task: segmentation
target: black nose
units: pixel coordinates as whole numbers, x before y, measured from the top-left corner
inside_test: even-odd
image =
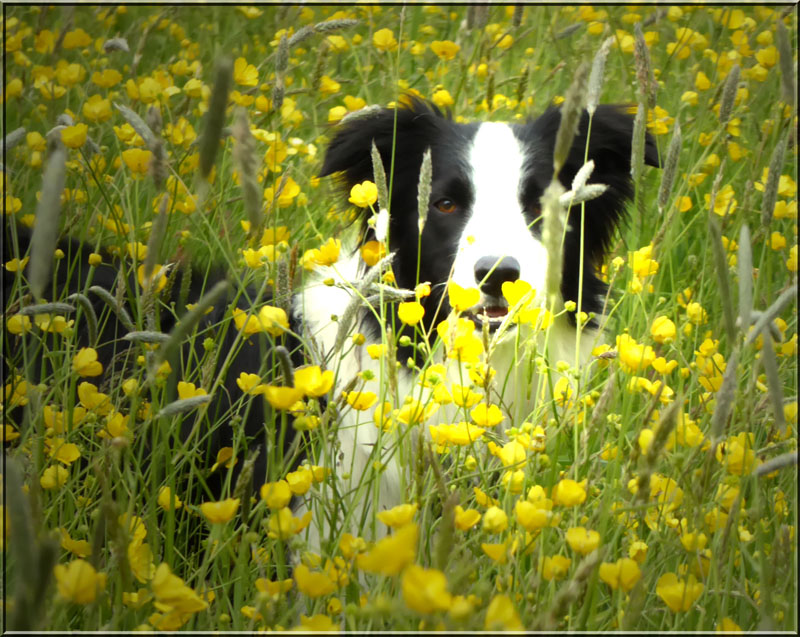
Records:
[[[501,288],[503,283],[507,281],[513,282],[519,279],[520,273],[520,263],[513,257],[507,256],[503,257],[489,256],[484,256],[477,260],[474,269],[475,280],[485,294],[500,298],[502,295]]]

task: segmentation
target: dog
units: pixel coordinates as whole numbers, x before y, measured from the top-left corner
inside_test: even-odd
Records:
[[[412,98],[397,108],[374,111],[341,124],[330,141],[320,175],[336,174],[345,193],[362,182],[375,180],[371,148],[375,146],[390,184],[387,227],[388,243],[392,275],[398,289],[412,290],[429,283],[431,293],[418,299],[424,309],[420,332],[435,337],[439,323],[451,314],[448,286],[480,289],[480,297],[461,313],[488,334],[490,367],[496,372],[495,384],[483,386],[491,402],[502,406],[510,422],[521,422],[531,414],[541,394],[530,348],[522,353],[516,331],[525,331],[524,325],[511,323],[503,286],[523,280],[540,293],[533,302],[542,305],[548,256],[542,241],[541,198],[552,177],[555,140],[561,116],[557,107],[526,123],[457,123],[432,104]],[[587,160],[595,162],[591,181],[608,186],[601,196],[570,209],[563,245],[563,267],[560,278],[560,295],[591,317],[576,352],[575,312],[553,326],[547,349],[552,359],[585,364],[594,343],[606,288],[597,271],[633,192],[630,175],[633,118],[624,107],[602,105],[590,119],[585,111],[559,178],[566,189]],[[415,429],[397,427],[388,435],[358,412],[350,409],[339,425],[337,471],[343,482],[334,500],[355,512],[355,519],[367,519],[371,498],[353,494],[370,473],[376,484],[378,510],[408,501],[414,466],[410,461]],[[349,259],[323,270],[295,302],[295,316],[305,332],[318,342],[323,353],[335,351],[340,318],[346,314],[356,292],[351,282],[364,277],[365,264],[356,249]],[[338,361],[336,393],[368,370],[372,377],[393,378],[386,365],[356,350]],[[357,325],[376,344],[386,339],[386,325],[408,332],[398,315],[398,303],[362,310]],[[412,399],[423,414],[433,391],[419,386],[417,376],[404,367],[397,377],[396,404]],[[429,149],[431,170],[430,196],[421,233],[417,192],[424,153]],[[418,371],[426,362],[448,358],[400,343],[396,357],[400,363],[410,361]],[[426,424],[465,420],[450,404],[431,417],[421,416]],[[364,208],[357,245],[376,239],[376,228],[368,222],[374,213]],[[327,516],[327,524],[311,531],[310,544],[315,547],[337,527],[334,517]],[[450,364],[444,380],[461,384],[469,375],[462,364]],[[644,162],[656,167],[660,159],[652,136],[646,135]],[[338,286],[321,286],[323,280],[338,282]]]
[[[430,425],[464,421],[467,416],[453,405],[432,401],[437,385],[469,385],[470,374],[477,378],[488,402],[499,407],[505,427],[531,416],[543,394],[532,352],[546,353],[553,359],[585,364],[595,339],[606,287],[596,273],[633,192],[630,175],[633,117],[622,107],[600,105],[591,118],[584,111],[568,156],[557,178],[567,190],[586,160],[595,162],[590,181],[608,187],[601,195],[569,209],[563,244],[563,266],[560,276],[560,295],[590,318],[576,340],[576,311],[570,311],[545,332],[515,321],[503,288],[521,281],[530,284],[529,304],[542,308],[548,257],[542,238],[541,198],[553,175],[553,154],[561,113],[555,106],[527,123],[459,123],[427,101],[408,99],[396,107],[371,110],[334,128],[319,175],[334,176],[345,193],[364,181],[376,181],[371,150],[376,147],[391,190],[377,212],[362,207],[349,245],[338,262],[318,268],[292,297],[286,330],[280,337],[246,339],[233,358],[223,356],[243,340],[241,331],[232,327],[223,302],[204,318],[184,352],[198,361],[208,361],[203,340],[212,336],[225,363],[222,382],[211,401],[207,422],[241,417],[246,446],[262,450],[251,469],[255,484],[277,480],[285,469],[268,465],[279,439],[290,456],[291,432],[283,419],[262,400],[243,401],[234,381],[242,373],[264,373],[274,367],[273,348],[283,345],[295,366],[311,363],[334,372],[335,381],[320,411],[325,421],[317,454],[307,460],[328,468],[330,475],[293,506],[298,519],[313,519],[301,536],[307,549],[330,554],[344,531],[376,540],[383,533],[373,514],[410,500],[420,433],[426,436]],[[89,271],[56,270],[54,288],[61,297],[99,285],[113,291],[119,284],[117,266],[112,263]],[[129,330],[95,298],[95,312],[106,317],[98,348],[99,360],[130,367],[131,344],[121,339]],[[191,439],[195,458],[213,459],[219,449],[233,445],[234,434],[228,426],[205,432],[195,419],[185,419],[180,439]],[[160,330],[167,332],[180,322],[180,304],[198,299],[205,288],[193,278],[187,285],[178,267],[167,299],[162,300]],[[470,320],[481,346],[480,360],[471,364],[451,355],[456,331],[468,328]],[[209,498],[230,491],[237,482],[237,468],[208,478],[201,490]],[[415,297],[425,312],[416,326],[402,323],[399,304]],[[426,207],[417,202],[425,151],[430,150],[430,197]],[[362,248],[381,238],[388,256],[370,268],[362,256]],[[453,314],[451,290],[479,289],[477,300]],[[237,297],[241,310],[269,301],[250,290]],[[657,167],[659,156],[653,139],[646,135],[645,162]],[[68,250],[86,264],[91,249],[77,242],[68,242]],[[442,377],[430,382],[426,373],[436,363],[444,365]],[[369,355],[369,345],[388,345],[383,355]],[[367,409],[360,409],[359,396],[375,399]],[[15,278],[4,274],[4,290],[12,290]],[[352,332],[363,335],[359,345],[349,338]],[[216,272],[205,279],[224,278],[226,273]],[[131,275],[126,288],[137,287]]]

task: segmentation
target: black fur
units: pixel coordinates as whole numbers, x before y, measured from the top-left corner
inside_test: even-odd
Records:
[[[167,432],[174,450],[175,465],[169,469],[188,474],[186,463],[199,467],[195,475],[207,477],[204,484],[194,485],[203,500],[230,496],[247,453],[239,452],[239,461],[230,473],[224,470],[209,472],[219,449],[233,445],[234,433],[243,433],[248,451],[259,449],[253,472],[255,486],[278,476],[270,475],[267,463],[268,450],[280,439],[284,439],[284,451],[288,450],[292,440],[290,424],[286,432],[286,423],[259,398],[239,401],[242,393],[235,382],[241,372],[262,373],[270,383],[269,372],[276,367],[273,348],[280,344],[290,350],[295,365],[303,364],[303,359],[298,340],[288,333],[274,339],[264,334],[255,334],[245,340],[225,371],[224,379],[214,392],[207,410],[186,413],[179,432]],[[100,286],[115,296],[119,285],[124,288],[125,309],[132,318],[138,315],[130,310],[137,302],[135,276],[123,277],[120,261],[107,253],[102,264],[92,269],[87,265],[91,247],[75,239],[65,238],[57,244],[66,257],[55,262],[55,272],[45,292],[48,301],[65,301],[70,294],[79,293],[88,298],[98,319],[98,334],[95,342],[90,342],[85,316],[77,303],[72,303],[77,311],[66,317],[74,320],[78,347],[94,347],[104,368],[102,377],[80,379],[96,384],[101,392],[107,393],[141,367],[135,362],[143,347],[122,338],[131,331],[90,287]],[[176,399],[176,381],[190,378],[200,387],[199,371],[211,355],[203,345],[210,338],[218,359],[213,369],[215,378],[233,345],[238,331],[229,315],[233,296],[219,300],[169,362],[173,370],[167,382],[169,400]],[[171,272],[168,286],[158,297],[155,329],[166,334],[172,331],[185,311],[185,305],[195,303],[218,281],[227,278],[224,271],[215,267],[204,273],[180,266]],[[39,383],[52,375],[47,353],[61,348],[61,335],[45,335],[40,342],[32,335],[14,335],[3,329],[4,373],[7,379],[24,369],[23,347],[28,347],[27,358],[32,364],[27,371],[28,382]],[[18,310],[17,274],[3,270],[3,288],[5,319]],[[4,246],[6,258],[15,253],[21,258],[28,253],[31,232],[20,228],[12,238],[7,227]],[[131,418],[129,426],[134,429],[134,436],[148,436],[154,445],[164,438],[152,428],[143,428]],[[246,310],[256,295],[254,290],[246,290],[238,298],[237,306]],[[16,424],[24,426],[21,409],[5,416]],[[155,420],[153,427],[164,426],[164,420]],[[291,332],[298,333],[298,324],[290,324]],[[181,287],[185,287],[186,298],[181,298]],[[135,325],[137,330],[148,329],[142,325]],[[34,302],[28,297],[26,306]]]

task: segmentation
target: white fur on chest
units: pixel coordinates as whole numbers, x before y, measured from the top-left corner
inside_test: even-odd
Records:
[[[295,298],[294,313],[302,317],[303,335],[321,360],[315,361],[334,371],[336,379],[332,396],[336,402],[345,389],[374,392],[378,398],[376,405],[364,411],[357,411],[342,401],[337,422],[330,425],[335,432],[318,463],[334,470],[334,484],[326,483],[298,508],[297,514],[304,514],[309,508],[315,513],[306,535],[309,550],[319,552],[327,539],[342,531],[375,539],[386,533],[386,527],[379,522],[362,526],[362,520],[375,520],[373,513],[410,501],[413,495],[406,490],[413,482],[416,437],[420,431],[428,437],[428,426],[465,420],[465,411],[452,405],[443,405],[421,425],[410,427],[398,423],[388,432],[375,425],[374,412],[386,400],[396,409],[410,398],[430,405],[432,389],[421,386],[414,374],[405,369],[397,369],[395,396],[390,392],[385,357],[374,361],[366,352],[367,345],[354,346],[349,336],[358,329],[359,318],[350,330],[339,352],[335,351],[341,320],[356,293],[351,284],[358,279],[360,255],[356,255],[320,270],[308,284],[303,295]],[[488,398],[493,404],[500,404],[506,417],[499,429],[520,423],[531,415],[542,395],[532,358],[544,354],[540,336],[522,347],[513,331],[500,341],[489,346],[489,363],[496,373]],[[583,332],[576,357],[575,329],[564,326],[552,326],[548,340],[548,350],[552,359],[580,365],[587,358],[595,339],[595,332]],[[467,370],[456,361],[446,358],[441,347],[436,362],[445,363],[447,385],[469,383]],[[365,382],[359,374],[370,371],[373,379]],[[339,285],[329,286],[321,282],[331,278]]]

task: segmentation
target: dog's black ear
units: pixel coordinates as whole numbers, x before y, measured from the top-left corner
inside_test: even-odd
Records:
[[[400,108],[382,109],[354,116],[338,126],[327,149],[319,177],[340,173],[343,187],[349,188],[365,180],[374,180],[371,151],[373,141],[378,149],[388,179],[392,171],[397,174],[403,171],[419,170],[423,153],[433,138],[435,130],[445,120],[445,116],[436,106],[412,97],[403,96]]]
[[[594,169],[588,183],[605,184],[608,188],[603,195],[585,203],[584,225],[585,253],[592,265],[598,263],[605,251],[615,228],[625,211],[625,207],[632,197],[633,189],[631,178],[631,156],[634,116],[630,107],[600,104],[591,119],[585,110],[581,116],[578,131],[558,178],[568,190],[577,172],[584,164],[586,159],[594,161]],[[561,119],[560,108],[551,108],[533,122],[522,134],[532,137],[540,151],[533,161],[533,169],[537,182],[543,190],[552,176],[552,156],[556,135]],[[659,157],[654,138],[647,132],[645,144],[645,163],[652,166],[659,166]],[[570,225],[576,229],[575,220],[571,216]]]
[[[589,182],[604,184],[609,187],[603,195],[594,200],[587,202],[585,216],[588,256],[595,263],[602,258],[617,224],[625,211],[625,207],[633,195],[633,186],[631,178],[631,162],[634,115],[627,106],[599,105],[591,119],[585,110],[580,121],[578,134],[575,138],[560,176],[562,182],[568,189],[576,173],[583,166],[585,157],[594,161],[594,168]],[[653,136],[646,132],[644,157],[646,165],[660,166],[658,151]]]

